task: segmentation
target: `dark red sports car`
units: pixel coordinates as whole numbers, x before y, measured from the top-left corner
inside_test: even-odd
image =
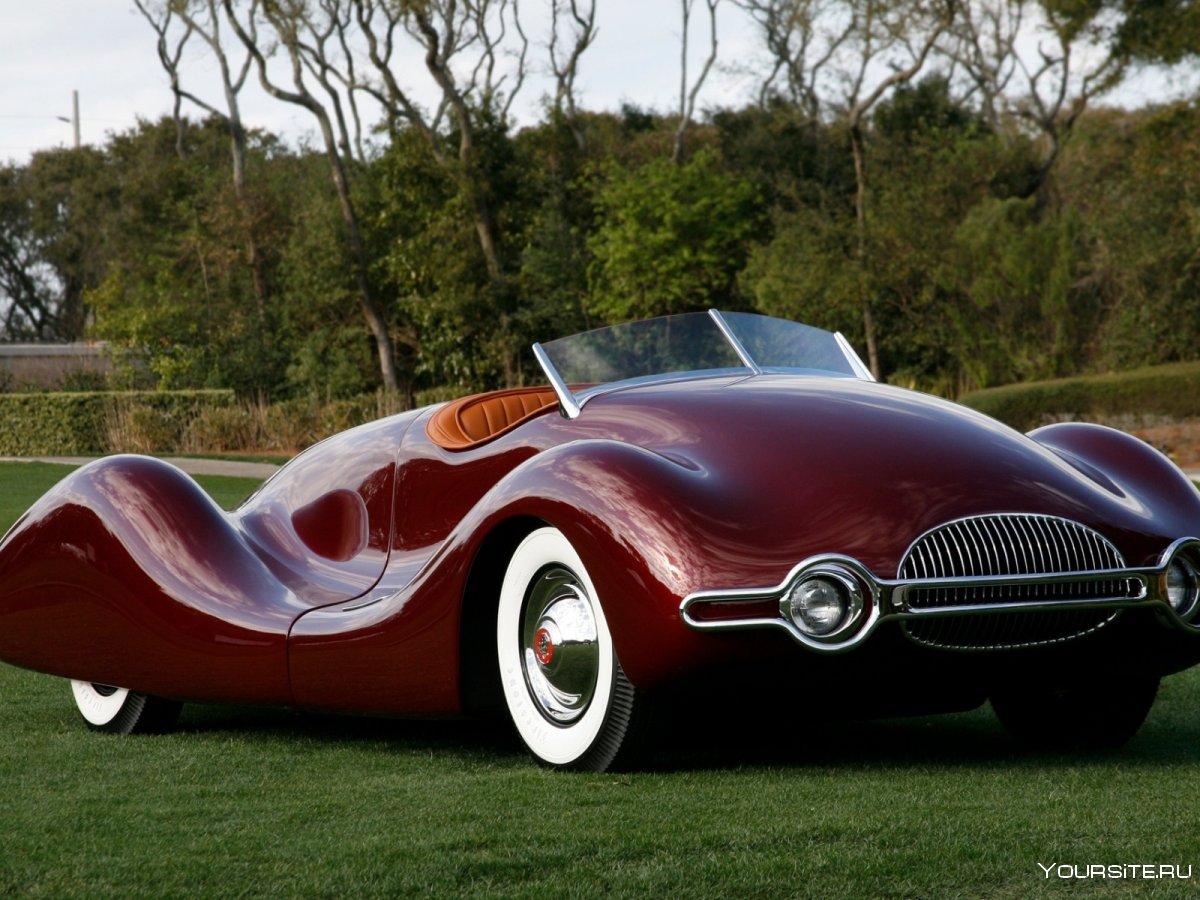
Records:
[[[500,391],[401,414],[333,437],[294,459],[234,513],[224,514],[187,475],[155,459],[118,455],[81,468],[55,487],[14,526],[0,546],[0,659],[70,679],[80,711],[92,728],[123,732],[164,728],[186,701],[262,704],[386,715],[508,714],[536,759],[553,766],[597,770],[625,761],[644,735],[655,701],[682,689],[765,699],[790,716],[885,715],[973,708],[989,698],[1004,725],[1020,740],[1053,745],[1112,746],[1133,736],[1152,705],[1160,678],[1200,661],[1200,494],[1170,462],[1145,444],[1115,430],[1076,423],[1047,426],[1027,436],[947,401],[875,383],[842,337],[774,318],[712,312],[630,323],[534,346],[551,386]]]

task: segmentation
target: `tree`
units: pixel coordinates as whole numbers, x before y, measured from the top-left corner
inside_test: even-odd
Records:
[[[254,301],[253,277],[245,262],[243,207],[226,174],[228,132],[220,118],[187,123],[189,153],[181,160],[174,151],[175,124],[168,118],[113,135],[104,149],[102,173],[89,187],[109,194],[109,207],[89,217],[92,228],[107,236],[102,274],[83,295],[97,311],[91,333],[121,349],[124,357],[145,368],[160,387],[233,387],[243,395],[274,396],[283,390],[283,365],[289,351],[280,329],[280,305],[273,301],[261,317]],[[278,278],[278,250],[286,242],[292,190],[303,196],[314,188],[294,172],[282,174],[295,164],[271,137],[251,131],[247,136],[247,163],[259,187],[257,228],[264,241],[263,265],[267,277]]]
[[[1080,218],[1072,212],[1053,217],[1041,215],[1033,198],[990,198],[971,209],[947,244],[947,256],[962,300],[947,310],[952,319],[948,337],[952,342],[963,388],[984,387],[1021,380],[1060,377],[1077,371],[1099,320],[1100,302],[1084,275],[1088,267]]]
[[[871,225],[862,270],[854,264],[860,235],[853,211],[854,179],[848,155],[841,151],[842,169],[816,169],[824,177],[793,180],[774,208],[772,238],[753,249],[740,282],[759,310],[844,332],[853,342],[863,341],[861,307],[863,277],[869,279],[879,337],[878,349],[892,380],[953,396],[968,388],[1001,381],[1015,371],[1030,372],[1025,359],[1036,354],[1034,341],[1050,335],[1059,298],[1077,296],[1062,272],[1077,272],[1079,244],[1050,229],[1030,230],[1024,218],[998,219],[995,231],[973,225],[987,220],[977,210],[1010,200],[1014,185],[1023,183],[1035,162],[1028,139],[1005,141],[991,131],[978,113],[956,101],[945,77],[931,75],[919,82],[900,86],[874,108],[866,150],[871,178]],[[1018,261],[1022,252],[1029,257],[1019,296],[1006,303],[997,287],[1004,282],[996,259]],[[842,123],[817,130],[825,143],[837,141]],[[1045,295],[1027,293],[1039,284],[1033,274],[1044,276]],[[1046,350],[1047,365],[1057,365],[1062,355]],[[758,156],[783,156],[763,149]],[[985,267],[996,277],[978,275]]]
[[[945,76],[930,75],[918,83],[902,86],[878,106],[872,120],[871,166],[875,175],[872,188],[871,273],[885,326],[883,343],[893,377],[953,396],[972,388],[1010,380],[1014,373],[1033,374],[1032,359],[1040,359],[1040,372],[1054,374],[1072,348],[1064,305],[1075,298],[1072,278],[1079,261],[1078,229],[1065,220],[1040,225],[1012,194],[1034,166],[1029,139],[1002,139],[988,127],[985,115],[956,99]]]
[[[454,175],[471,211],[489,277],[500,280],[505,269],[494,213],[496,199],[482,175],[476,140],[478,116],[492,116],[502,125],[506,125],[509,111],[526,78],[526,55],[528,46],[515,0],[479,0],[460,4],[455,0],[389,3],[382,0],[353,0],[358,26],[365,39],[376,79],[364,85],[384,107],[391,121],[406,123],[418,130],[437,163]],[[395,75],[397,29],[408,35],[422,49],[425,68],[442,96],[439,108],[432,118],[425,113]],[[498,63],[511,27],[518,37],[516,70],[504,73]],[[439,128],[442,114],[448,113],[454,124],[456,154],[450,155]],[[477,55],[473,63],[460,60],[461,55],[472,48]]]
[[[32,225],[32,212],[25,170],[21,167],[10,164],[0,168],[0,297],[2,321],[0,341],[48,339],[59,335],[59,299],[53,271],[44,258],[43,243],[34,232]]]
[[[548,50],[551,72],[555,80],[555,93],[551,104],[555,120],[567,123],[579,149],[583,150],[586,144],[584,132],[580,129],[575,86],[580,59],[597,35],[596,18],[596,0],[551,0],[551,29]],[[569,39],[565,42],[569,47],[564,56],[560,41],[560,23],[566,19]]]
[[[324,43],[307,43],[306,34],[324,35],[343,27],[346,21],[340,0],[324,0],[314,10],[300,0],[283,0],[265,5],[257,16],[257,3],[252,3],[244,22],[237,17],[232,0],[222,0],[225,14],[235,33],[255,62],[261,87],[274,98],[306,109],[317,122],[337,195],[354,266],[358,304],[374,339],[384,387],[390,390],[400,390],[400,383],[392,340],[385,315],[371,288],[365,244],[350,185],[348,156],[350,145],[341,103],[323,62]],[[270,29],[290,62],[292,89],[275,84],[268,71],[267,57],[260,44],[257,28],[260,21]],[[328,107],[310,88],[305,73],[314,71],[328,98]]]
[[[1180,103],[1134,111],[1095,109],[1081,119],[1051,183],[1061,216],[1069,215],[1078,221],[1085,251],[1080,281],[1096,297],[1102,319],[1088,344],[1084,361],[1103,372],[1147,363],[1200,359],[1200,168],[1200,115],[1194,103]]]
[[[757,202],[753,186],[720,169],[713,154],[702,150],[680,165],[657,159],[634,171],[614,166],[597,198],[598,226],[588,243],[595,259],[589,271],[591,311],[610,322],[721,306],[737,308],[743,306],[736,292],[736,275],[744,263],[748,240],[755,231]]]
[[[415,375],[427,384],[472,391],[519,381],[509,342],[508,298],[496,296],[490,288],[503,282],[490,278],[479,245],[470,210],[454,176],[443,169],[427,150],[424,137],[411,127],[394,133],[392,145],[366,175],[363,187],[364,208],[376,237],[375,258],[381,280],[395,297],[396,307],[414,333]],[[480,127],[475,140],[499,143],[481,156],[489,165],[499,163],[507,144],[505,136]],[[487,180],[501,188],[507,173],[488,171]]]
[[[1093,100],[1120,85],[1131,65],[1138,57],[1178,60],[1184,53],[1169,38],[1159,1],[1147,3],[1136,0],[978,0],[965,6],[943,50],[965,76],[968,95],[977,93],[993,127],[1000,131],[1011,118],[1045,139],[1042,163],[1022,192],[1026,196],[1034,196],[1043,188],[1074,126]],[[1200,15],[1180,10],[1179,23],[1188,28],[1200,30]]]
[[[1195,59],[1200,53],[1200,7],[1192,0],[1121,0],[1120,7],[1125,14],[1116,32],[1117,54],[1134,61],[1172,65]]]
[[[856,234],[847,263],[859,272],[860,308],[869,366],[876,377],[882,376],[873,289],[868,274],[870,184],[866,149],[869,114],[878,102],[899,86],[909,83],[922,71],[933,50],[953,20],[959,0],[854,0],[838,5],[763,0],[741,4],[759,23],[773,63],[760,92],[764,96],[784,68],[799,100],[814,113],[828,106],[836,109],[848,135],[855,176],[853,204]],[[830,99],[822,102],[822,92]]]
[[[3,339],[73,341],[82,337],[90,314],[86,292],[103,278],[105,257],[117,235],[105,225],[110,222],[113,198],[102,154],[91,147],[38,152],[26,166],[7,165],[0,170],[0,313],[3,317]]]
[[[248,52],[240,64],[235,65],[228,53],[222,36],[218,0],[165,0],[157,5],[145,0],[134,0],[135,4],[157,35],[157,49],[160,62],[169,78],[174,100],[173,114],[177,130],[176,150],[182,159],[186,152],[185,123],[181,113],[181,104],[184,98],[223,123],[229,132],[233,187],[243,215],[243,232],[258,314],[265,324],[268,292],[258,238],[253,227],[252,202],[247,195],[246,180],[247,133],[242,120],[239,97],[251,67],[252,57]],[[179,64],[185,46],[191,35],[198,35],[218,63],[225,109],[219,108],[183,87]],[[254,0],[250,14],[258,3]]]
[[[855,52],[855,62],[842,98],[855,168],[855,216],[857,235],[855,254],[857,265],[864,273],[867,266],[868,232],[868,180],[865,130],[866,116],[879,100],[891,90],[910,81],[920,73],[934,46],[953,20],[957,0],[934,0],[927,4],[921,0],[893,5],[879,0],[859,0],[854,6],[854,14],[861,22],[850,34],[847,44]],[[864,278],[861,304],[864,334],[870,369],[877,378],[882,376],[873,298],[869,282]],[[870,72],[881,67],[889,68],[891,73],[870,84]]]
[[[379,385],[379,366],[373,338],[365,331],[357,302],[356,269],[344,231],[345,226],[336,194],[328,185],[328,165],[322,154],[310,154],[272,171],[272,179],[290,194],[289,226],[279,251],[278,281],[281,295],[287,298],[279,313],[279,340],[287,350],[285,377],[288,393],[322,399],[349,397],[370,391]],[[396,307],[385,276],[381,275],[384,238],[373,204],[378,196],[376,170],[385,160],[374,160],[354,181],[356,204],[363,218],[367,251],[372,260],[370,276],[376,296],[387,296],[389,307]],[[294,191],[296,184],[312,184],[312,190]],[[417,375],[408,364],[409,380],[415,382]]]

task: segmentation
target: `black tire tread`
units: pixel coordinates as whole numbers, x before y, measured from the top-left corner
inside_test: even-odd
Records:
[[[1022,683],[997,688],[990,696],[991,705],[1002,725],[1015,740],[1032,749],[1054,751],[1093,751],[1114,750],[1124,745],[1138,732],[1153,705],[1160,683],[1156,676],[1118,680],[1077,681],[1060,684],[1040,684]]]
[[[561,767],[576,771],[599,773],[610,771],[624,771],[639,765],[650,747],[654,718],[652,706],[647,697],[639,693],[628,679],[618,661],[614,657],[614,681],[609,710],[599,735],[591,748],[570,766]]]
[[[91,730],[106,733],[126,735],[133,734],[155,734],[169,731],[175,724],[182,708],[182,703],[150,695],[130,691],[120,710],[109,722],[100,725],[85,721]]]

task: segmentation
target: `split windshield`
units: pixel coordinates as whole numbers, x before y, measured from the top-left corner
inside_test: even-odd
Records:
[[[714,310],[707,313],[689,313],[621,324],[535,345],[533,349],[568,415],[576,415],[588,398],[621,386],[693,375],[700,377],[787,372],[871,378],[861,362],[842,336],[786,320],[746,313],[720,313]]]

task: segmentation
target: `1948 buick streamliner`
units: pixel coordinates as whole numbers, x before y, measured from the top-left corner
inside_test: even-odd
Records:
[[[506,712],[535,758],[554,767],[598,770],[627,762],[663,692],[736,681],[748,695],[804,698],[787,715],[930,713],[991,704],[1012,736],[1037,745],[1118,746],[1138,731],[1163,677],[1200,662],[1200,493],[1158,452],[1120,431],[1078,423],[1055,424],[1024,435],[950,402],[876,383],[841,336],[762,316],[711,312],[613,326],[533,347],[551,386],[499,391],[392,416],[329,439],[294,459],[237,510],[226,515],[185,474],[156,459],[116,455],[83,467],[58,484],[13,527],[0,546],[0,660],[70,679],[83,719],[99,731],[132,732],[167,728],[183,701],[274,704],[310,710],[425,716]]]

